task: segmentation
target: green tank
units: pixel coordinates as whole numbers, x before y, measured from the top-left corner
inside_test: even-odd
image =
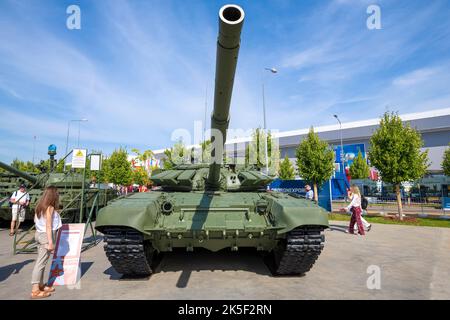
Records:
[[[24,183],[30,196],[30,204],[26,211],[25,220],[32,220],[34,216],[34,209],[38,200],[42,194],[45,187],[50,186],[57,186],[60,196],[60,204],[64,211],[62,217],[64,222],[75,222],[78,217],[80,209],[80,195],[84,182],[85,192],[85,208],[88,209],[93,205],[93,198],[98,190],[89,188],[89,180],[83,179],[83,175],[71,172],[61,173],[50,172],[38,174],[24,172],[17,169],[0,161],[0,167],[8,172],[0,174],[0,218],[4,220],[11,220],[11,208],[9,204],[9,200],[13,192],[17,191],[21,183]],[[114,190],[105,190],[104,194],[99,197],[99,207],[105,206],[108,201],[116,197]]]
[[[250,247],[268,253],[273,272],[278,275],[304,274],[312,267],[322,250],[324,242],[323,230],[328,227],[328,213],[313,202],[287,194],[267,191],[266,187],[271,179],[257,170],[228,164],[221,164],[225,139],[219,139],[221,134],[225,137],[229,122],[229,112],[240,41],[240,34],[244,19],[244,11],[236,5],[226,5],[219,11],[219,30],[217,50],[214,108],[211,120],[213,150],[211,154],[211,164],[185,164],[157,173],[151,177],[154,184],[160,186],[160,190],[136,194],[112,201],[99,212],[95,228],[105,235],[105,252],[111,264],[117,272],[129,276],[149,276],[152,272],[152,261],[159,252],[168,252],[175,248],[185,248],[188,252],[198,248],[204,248],[214,252],[224,249],[236,251],[240,248]]]

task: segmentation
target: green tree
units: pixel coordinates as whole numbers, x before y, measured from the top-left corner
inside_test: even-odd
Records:
[[[293,180],[295,177],[295,170],[292,164],[287,155],[286,155],[283,161],[281,162],[279,170],[279,178],[283,180]]]
[[[19,158],[15,158],[11,164],[11,166],[21,171],[27,172],[30,173],[39,173],[41,172],[36,165],[29,161],[26,162],[18,159]]]
[[[51,172],[50,171],[51,164],[50,159],[46,159],[48,160],[41,160],[39,164],[34,166],[35,170],[34,172],[39,173]],[[54,172],[61,173],[64,171],[64,162],[56,162],[56,167],[54,170]]]
[[[201,162],[204,163],[209,164],[211,160],[212,143],[211,140],[206,140],[200,143],[201,149]]]
[[[22,161],[17,158],[16,158],[12,160],[11,166],[14,167],[16,169],[21,170],[21,169],[23,165],[23,161]]]
[[[137,159],[142,162],[146,162],[148,160],[153,158],[154,156],[154,152],[153,154],[152,150],[145,150],[145,151],[141,153],[139,150],[140,149],[133,148],[131,151],[136,154],[136,159]]]
[[[150,182],[149,175],[147,171],[142,167],[138,167],[133,170],[133,182],[141,186],[147,186]]]
[[[38,173],[38,169],[36,167],[31,161],[26,161],[28,162],[24,162],[24,165],[22,169],[21,170],[28,172],[34,173]]]
[[[296,150],[296,153],[298,173],[302,178],[312,183],[314,188],[314,196],[316,203],[318,199],[318,189],[323,183],[329,179],[333,173],[334,167],[334,152],[329,146],[327,142],[320,140],[319,136],[315,133],[312,126],[306,138],[301,142]]]
[[[420,152],[423,146],[423,142],[420,133],[414,129],[408,124],[403,124],[401,119],[396,112],[386,112],[381,119],[379,127],[371,137],[370,142],[369,159],[372,165],[379,170],[381,177],[384,182],[392,183],[395,187],[395,191],[397,199],[399,219],[403,220],[401,196],[400,188],[402,182],[417,180],[424,176],[428,167],[428,151]]]
[[[154,158],[154,154],[152,150],[148,149],[141,153],[139,150],[140,149],[133,148],[131,151],[136,155],[136,159],[139,160],[140,163],[145,166],[147,160],[150,160]],[[144,168],[146,167],[142,167],[147,173],[148,175],[152,173],[151,172],[152,168],[149,168],[148,171]]]
[[[191,154],[191,150],[188,150],[184,145],[182,141],[178,141],[180,142],[175,143],[173,147],[169,149],[164,150],[164,153],[166,157],[164,160],[164,169],[171,169],[176,166],[181,164],[190,163]]]
[[[450,176],[450,145],[449,143],[449,148],[446,149],[444,153],[444,156],[442,164],[442,168],[444,172],[445,175]]]
[[[367,179],[370,173],[370,168],[368,164],[367,165],[367,160],[363,157],[361,151],[359,151],[357,156],[354,160],[349,169],[350,175],[352,179]]]
[[[102,157],[101,167],[99,171],[92,171],[91,173],[91,177],[98,183],[106,183],[110,182],[108,179],[109,175],[110,177],[110,172],[109,159],[105,157]]]
[[[171,160],[172,158],[172,148],[170,149],[165,149],[164,152],[165,158],[163,162],[163,167],[165,170],[169,170],[173,168],[175,166]]]
[[[120,149],[114,151],[108,160],[107,181],[113,183],[117,185],[124,185],[124,186],[132,184],[133,179],[132,174],[133,176],[131,165],[127,158],[128,154],[126,150],[122,148],[118,148]]]
[[[265,153],[266,143],[267,145],[268,165],[269,171],[269,175],[276,175],[279,169],[280,163],[280,157],[278,145],[273,142],[275,142],[270,131],[266,133],[260,127],[254,130],[252,135],[252,139],[250,143],[245,150],[245,166],[253,165],[260,169],[265,168],[266,166]]]

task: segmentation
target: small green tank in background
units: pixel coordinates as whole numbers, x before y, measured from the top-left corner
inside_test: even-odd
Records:
[[[251,247],[271,254],[274,273],[280,275],[303,274],[311,268],[322,250],[324,241],[323,230],[328,227],[328,213],[313,202],[286,194],[266,191],[266,186],[272,179],[258,171],[234,165],[223,165],[213,160],[211,164],[184,164],[151,176],[152,181],[162,190],[136,194],[113,201],[100,211],[96,223],[96,229],[105,234],[105,252],[115,271],[128,276],[149,276],[152,272],[152,260],[156,253],[170,251],[174,248],[185,248],[189,251],[200,248],[216,251],[227,248],[235,251],[242,247]],[[214,106],[211,122],[213,144],[221,133],[225,139],[229,121],[229,112],[240,41],[240,36],[245,14],[239,6],[226,5],[219,11],[219,33],[217,47],[216,76]],[[211,156],[222,155],[225,142],[217,144]]]
[[[38,174],[24,172],[17,169],[0,161],[0,167],[8,172],[0,174],[0,219],[7,220],[11,220],[11,208],[9,202],[11,195],[19,189],[20,184],[24,183],[27,187],[27,191],[31,199],[29,207],[26,210],[26,215],[25,220],[33,220],[35,207],[37,202],[42,194],[45,187],[50,186],[56,186],[60,195],[60,206],[64,211],[62,217],[64,223],[76,222],[79,217],[80,205],[80,195],[84,182],[85,186],[85,203],[84,207],[87,211],[92,207],[93,201],[93,197],[98,190],[94,188],[90,188],[88,179],[84,179],[82,174],[72,172],[60,173],[50,172]],[[116,195],[115,190],[105,190],[99,197],[99,207],[105,206],[109,200],[115,199]]]

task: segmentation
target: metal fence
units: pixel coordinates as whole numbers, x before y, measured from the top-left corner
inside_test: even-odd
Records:
[[[445,210],[445,199],[449,197],[450,184],[422,184],[417,183],[408,185],[408,189],[402,186],[401,191],[401,200],[404,214],[425,217],[433,216],[446,218],[450,216],[450,211]],[[363,195],[368,199],[369,203],[368,210],[369,214],[386,215],[398,213],[398,209],[397,198],[392,185],[384,184],[380,185],[379,183],[363,180],[351,181],[358,185]],[[333,211],[337,211],[342,207],[348,204],[347,197],[333,198]]]

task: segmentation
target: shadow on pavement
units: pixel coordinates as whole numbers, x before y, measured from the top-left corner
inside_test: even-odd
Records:
[[[330,225],[329,228],[330,226],[330,231],[337,231],[345,233],[346,230],[348,230],[348,226],[346,225]]]
[[[95,262],[82,262],[81,265],[81,279],[84,275],[89,269],[93,264]]]
[[[103,272],[105,274],[110,276],[110,280],[119,280],[121,278],[121,274],[117,273],[113,267],[111,266]]]
[[[10,225],[10,221],[5,220],[5,219],[0,218],[0,230],[9,230]]]
[[[104,236],[99,234],[95,237],[92,235],[90,235],[90,236],[83,239],[84,242],[92,242],[96,241],[98,243],[102,242],[104,238]]]
[[[218,252],[211,252],[205,249],[196,248],[194,252],[187,252],[183,249],[174,248],[173,252],[166,252],[162,255],[156,256],[152,264],[152,269],[154,270],[154,274],[162,272],[181,272],[179,279],[177,280],[176,287],[181,288],[187,288],[189,280],[193,272],[208,271],[214,272],[237,271],[244,271],[267,276],[273,276],[270,267],[270,256],[261,253],[251,248],[242,248],[237,252],[231,252],[227,250],[223,250]],[[124,277],[115,271],[113,267],[109,267],[104,273],[110,276],[110,280],[139,280],[136,278]],[[147,278],[139,279],[141,280],[148,280],[148,276]]]
[[[151,277],[147,276],[143,276],[145,277],[139,276],[125,276],[115,271],[115,270],[112,266],[110,267],[104,271],[104,275],[105,274],[110,276],[110,280],[127,281],[146,281]]]
[[[9,265],[0,267],[0,282],[2,282],[9,278],[12,274],[18,274],[22,268],[26,265],[31,263],[35,261],[33,259],[29,259],[22,262]]]

